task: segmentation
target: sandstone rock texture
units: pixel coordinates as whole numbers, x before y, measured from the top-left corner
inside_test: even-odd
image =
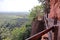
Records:
[[[50,9],[49,18],[52,18],[57,17],[59,21],[60,19],[60,0],[50,0]]]

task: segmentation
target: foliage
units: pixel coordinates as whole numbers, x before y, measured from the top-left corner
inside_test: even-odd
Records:
[[[22,27],[18,28],[17,27],[13,29],[12,33],[11,31],[12,35],[12,40],[24,40],[30,36],[31,30],[31,25],[28,23],[24,24],[26,25],[22,25]]]
[[[23,37],[25,30],[26,32],[26,27],[20,27],[22,28],[17,28],[13,29],[12,34],[13,35],[12,40],[23,40],[24,35]]]
[[[28,17],[29,19],[28,20],[26,18],[23,18],[23,21],[22,18],[20,16],[9,16],[9,17],[6,16],[6,17],[4,16],[4,17],[0,17],[1,19],[0,19],[0,35],[1,35],[1,37],[3,40],[25,40],[26,38],[30,37],[30,33],[31,33],[31,23],[33,18],[37,17],[39,15],[39,16],[43,16],[44,13],[43,10],[44,8],[43,8],[43,5],[40,5],[40,6],[35,6],[34,8],[31,9],[29,17]],[[4,17],[5,17],[5,18]],[[2,21],[2,22],[1,22]],[[26,22],[27,22],[27,23]]]
[[[37,0],[43,5],[44,9],[44,12],[48,14],[50,11],[50,0]]]
[[[14,38],[15,36],[13,37],[12,30],[15,30],[15,26],[16,28],[20,28],[21,27],[22,28],[21,26],[22,26],[22,24],[24,24],[27,21],[29,20],[27,18],[21,18],[21,17],[18,17],[16,15],[10,15],[8,16],[8,15],[5,15],[4,14],[0,16],[0,40],[12,40],[12,38]],[[24,31],[22,31],[23,33]],[[16,17],[15,16],[16,16]],[[24,27],[23,28],[24,28]],[[14,32],[14,31],[13,31]],[[16,34],[16,33],[15,33]],[[21,34],[22,34],[22,33]]]
[[[0,33],[1,39],[6,40],[9,38],[11,39],[11,34],[9,29],[4,27],[0,27]]]
[[[32,19],[39,15],[39,16],[43,16],[43,8],[44,10],[43,5],[39,5],[41,6],[37,6],[31,9],[30,14],[29,18],[30,17]]]
[[[32,18],[33,20],[34,16],[35,18],[39,10],[40,17],[41,16],[43,16],[43,5],[39,6],[34,7],[30,12],[29,19],[30,20],[26,23],[24,23],[26,24],[21,26],[26,28],[25,29],[24,31],[20,30],[19,33],[19,35],[15,35],[19,37],[16,38],[16,37],[14,36],[15,38],[14,39],[15,40],[15,39],[18,40],[24,40],[29,37],[30,37],[31,31],[31,24],[32,20],[31,20]],[[22,29],[24,29],[23,27]],[[16,33],[18,33],[17,31]],[[23,32],[20,32],[21,31]]]

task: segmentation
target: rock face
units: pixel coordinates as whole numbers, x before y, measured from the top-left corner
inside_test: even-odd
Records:
[[[54,19],[56,16],[60,22],[60,0],[50,0],[50,12],[48,17]],[[58,33],[57,40],[60,40],[60,24],[59,22]]]
[[[59,21],[60,19],[60,0],[50,0],[50,9],[49,18],[52,18],[57,17]]]
[[[31,36],[32,36],[44,30],[45,28],[44,22],[45,21],[41,20],[34,19],[32,23],[32,27]],[[41,36],[40,38],[37,40],[41,40]]]
[[[45,21],[41,20],[34,19],[32,23],[32,29],[31,36],[35,35],[35,34],[40,32],[44,30],[45,28],[44,22]]]

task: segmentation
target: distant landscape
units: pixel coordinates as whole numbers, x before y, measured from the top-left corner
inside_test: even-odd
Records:
[[[19,27],[23,24],[28,20],[27,15],[28,17],[28,12],[0,12],[0,26],[11,28],[15,27]]]
[[[31,10],[28,14],[28,12],[0,12],[0,40],[24,40],[30,37],[32,28],[32,23],[36,23],[32,20],[34,19],[34,21],[36,16],[37,18],[37,14],[39,10],[40,12],[38,16],[41,17],[39,16],[43,17],[44,12],[41,12],[43,9],[42,5],[38,6],[37,6],[32,9]]]
[[[0,40],[15,40],[15,38],[14,37],[16,37],[18,35],[15,32],[18,32],[19,33],[20,32],[22,35],[23,33],[21,33],[21,32],[27,31],[25,30],[26,28],[24,29],[23,25],[25,25],[29,19],[28,19],[28,15],[30,14],[28,12],[0,12]],[[19,28],[19,29],[18,29]],[[17,30],[17,31],[16,31]],[[24,31],[23,30],[24,30]],[[22,37],[22,36],[21,36]],[[17,39],[16,39],[17,40]]]

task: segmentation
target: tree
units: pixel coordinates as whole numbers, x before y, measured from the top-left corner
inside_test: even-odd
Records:
[[[31,25],[32,19],[38,16],[39,14],[39,16],[43,16],[44,12],[43,14],[43,8],[44,10],[43,5],[39,5],[41,6],[37,6],[31,9],[29,17],[29,21],[26,23],[24,24],[26,25],[23,25],[19,28],[16,27],[16,29],[15,27],[11,33],[12,33],[12,40],[24,40],[29,37],[30,37],[31,29]]]
[[[23,25],[19,28],[15,27],[12,31],[11,34],[12,32],[12,40],[24,40],[29,37],[30,37],[31,30],[31,26],[30,23],[25,23],[25,25]]]
[[[5,39],[9,38],[9,40],[11,40],[11,34],[9,29],[4,27],[0,27],[0,38],[3,40],[7,40]]]
[[[14,28],[12,32],[11,31],[12,35],[12,40],[23,40],[24,34],[26,30],[26,27],[16,28],[18,27]]]
[[[41,6],[37,6],[31,9],[30,14],[29,18],[30,17],[32,19],[38,16],[41,16],[39,17],[43,16],[44,12],[43,11],[44,7],[43,9],[43,5],[39,5]]]
[[[50,0],[38,0],[41,4],[42,2],[42,4],[44,8],[44,12],[48,14],[50,11],[50,2],[49,4]]]

